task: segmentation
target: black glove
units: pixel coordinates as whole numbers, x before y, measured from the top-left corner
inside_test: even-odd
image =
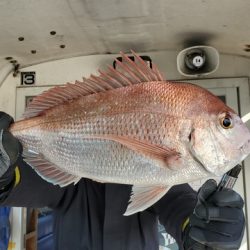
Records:
[[[8,185],[11,180],[14,173],[15,164],[20,156],[21,156],[22,151],[22,147],[20,143],[8,130],[9,126],[13,123],[13,118],[7,114],[3,112],[0,112],[0,187],[3,187],[4,185]]]
[[[189,223],[184,232],[184,249],[200,250],[205,249],[214,250],[214,249],[218,250],[239,249],[243,237],[245,226],[245,219],[243,211],[243,207],[244,203],[240,195],[233,190],[229,189],[224,189],[220,191],[217,191],[217,185],[215,180],[208,180],[201,188],[198,193],[197,199],[198,199],[194,212],[191,216]]]

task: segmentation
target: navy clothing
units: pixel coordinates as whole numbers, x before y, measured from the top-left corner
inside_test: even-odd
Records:
[[[53,185],[45,181],[40,177],[27,165],[22,161],[18,163],[21,175],[21,181],[15,188],[13,184],[13,179],[10,179],[8,185],[5,184],[5,188],[1,187],[1,179],[0,182],[0,205],[5,206],[32,207],[38,208],[46,206],[52,208],[55,216],[54,227],[55,244],[56,250],[159,250],[157,226],[158,218],[165,227],[167,232],[174,236],[181,247],[181,226],[184,221],[193,211],[196,201],[196,194],[191,187],[186,184],[173,187],[161,200],[145,211],[129,216],[123,216],[127,206],[131,190],[131,186],[118,184],[103,184],[87,179],[82,178],[76,186],[72,185],[62,188]]]

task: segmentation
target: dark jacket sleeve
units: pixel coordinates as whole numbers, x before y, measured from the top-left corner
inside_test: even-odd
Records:
[[[0,206],[28,207],[38,208],[41,207],[46,207],[55,208],[59,205],[61,200],[64,199],[70,189],[70,193],[72,193],[73,185],[68,186],[65,188],[60,188],[57,184],[56,186],[47,182],[40,177],[30,166],[20,159],[17,163],[17,167],[19,171],[20,175],[20,179],[19,183],[15,185],[15,173],[8,175],[9,180],[0,181]]]
[[[197,193],[187,184],[183,184],[181,185],[177,185],[171,188],[166,195],[153,206],[153,208],[158,215],[160,223],[164,226],[166,230],[171,236],[175,238],[175,239],[179,245],[180,249],[182,249],[182,226],[184,222],[193,212],[196,202]]]

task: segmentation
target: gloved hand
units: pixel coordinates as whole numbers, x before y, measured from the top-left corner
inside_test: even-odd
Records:
[[[245,225],[245,219],[243,209],[244,202],[239,194],[233,190],[229,189],[224,189],[220,191],[217,191],[217,185],[215,180],[208,180],[200,189],[198,193],[197,202],[194,212],[189,219],[189,223],[184,232],[184,249],[197,250],[207,249],[211,250],[214,249],[218,250],[239,249],[243,237]]]
[[[13,118],[7,114],[3,112],[0,112],[0,185],[2,186],[4,182],[9,180],[11,175],[15,174],[14,173],[15,164],[17,160],[21,155],[22,151],[22,147],[20,143],[8,130],[9,126],[13,123]]]

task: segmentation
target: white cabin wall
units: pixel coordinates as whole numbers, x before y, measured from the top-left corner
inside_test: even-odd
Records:
[[[67,82],[73,82],[76,80],[81,80],[82,76],[87,77],[91,74],[96,74],[98,69],[104,69],[108,64],[112,64],[115,55],[91,55],[89,56],[84,56],[67,59],[58,60],[27,67],[20,70],[23,71],[36,71],[36,85],[48,85],[63,84]],[[243,76],[250,77],[250,60],[246,58],[232,55],[220,55],[220,66],[216,72],[208,76],[208,78],[233,77],[241,77]],[[176,63],[177,51],[162,51],[162,52],[140,53],[143,55],[147,54],[151,57],[153,62],[157,65],[166,78],[170,80],[175,79],[186,79],[178,73]],[[0,109],[14,116],[15,116],[15,106],[16,86],[20,86],[20,73],[17,77],[13,77],[11,73],[6,79],[0,88]]]
[[[115,55],[91,55],[59,60],[22,68],[21,71],[36,71],[36,86],[63,84],[67,82],[73,82],[76,80],[81,80],[83,76],[87,77],[91,74],[98,74],[98,69],[105,69],[106,65],[112,65]],[[250,59],[242,57],[230,55],[220,55],[220,65],[217,71],[206,78],[223,78],[250,77]],[[162,51],[163,52],[140,53],[143,55],[149,55],[154,63],[158,66],[160,70],[168,80],[175,80],[186,79],[177,72],[176,59],[178,52],[176,51]],[[16,87],[20,85],[20,73],[17,77],[13,77],[11,73],[0,87],[0,110],[6,112],[15,117],[16,99]],[[16,245],[15,250],[19,250],[22,249],[23,241],[22,243],[23,236],[21,232],[25,231],[24,227],[20,223],[25,220],[20,209],[15,209],[14,216],[12,219],[16,218],[11,239]],[[246,176],[250,176],[249,171],[246,171]],[[250,187],[247,187],[247,193],[249,193]],[[250,208],[248,208],[248,214],[250,214]],[[17,226],[17,221],[20,222]]]

